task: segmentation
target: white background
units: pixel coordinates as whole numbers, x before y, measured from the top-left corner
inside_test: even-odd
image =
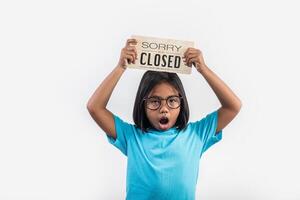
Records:
[[[23,1],[5,0],[0,3],[0,174],[0,200],[17,200],[76,200],[125,199],[126,157],[108,142],[103,132],[87,113],[86,104],[89,98],[101,82],[117,64],[121,49],[132,34],[194,41],[197,48],[202,50],[206,63],[237,95],[242,100],[243,106],[241,112],[223,131],[223,140],[204,154],[201,161],[196,195],[197,199],[212,200],[220,199],[231,200],[293,200],[300,199],[299,124],[299,48],[300,44],[299,7],[296,0],[268,1],[255,0],[249,1],[228,0],[190,1],[159,0],[145,1],[68,1],[64,0],[40,1]],[[186,91],[191,111],[190,121],[197,120],[220,106],[219,101],[202,76],[194,68],[192,75],[180,75]],[[129,69],[122,76],[111,97],[108,108],[128,122],[132,122],[132,108],[138,84],[144,71]]]

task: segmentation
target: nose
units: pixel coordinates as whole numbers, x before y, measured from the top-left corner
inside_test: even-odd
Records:
[[[167,101],[165,100],[163,100],[161,101],[160,112],[168,112],[169,110],[168,111]]]

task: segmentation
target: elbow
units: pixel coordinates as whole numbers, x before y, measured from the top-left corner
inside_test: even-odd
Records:
[[[239,100],[236,101],[229,106],[221,106],[229,110],[233,113],[234,113],[238,114],[240,111],[242,106],[242,102]]]
[[[238,101],[235,106],[234,111],[235,109],[235,112],[239,113],[242,107],[242,103],[241,100],[238,100]]]
[[[90,105],[87,105],[86,107],[90,114],[93,110],[93,109]]]
[[[90,113],[94,113],[100,111],[98,110],[102,110],[106,109],[106,107],[96,104],[91,103],[88,103],[87,102],[86,107],[89,112]]]
[[[95,106],[91,103],[89,101],[86,105],[87,110],[90,112],[91,112],[95,110]]]

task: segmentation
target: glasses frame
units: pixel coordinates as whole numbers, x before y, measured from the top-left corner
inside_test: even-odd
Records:
[[[147,102],[146,104],[146,108],[150,110],[158,110],[162,105],[162,100],[165,100],[166,102],[166,106],[167,104],[168,108],[172,109],[176,109],[180,107],[182,102],[181,102],[183,97],[181,95],[177,96],[179,95],[173,95],[169,96],[166,98],[162,98],[157,96],[147,97],[149,98],[145,98],[142,100],[146,102],[148,99],[155,98],[156,98],[160,100],[160,104],[156,109],[152,109],[147,106]],[[175,108],[170,107],[168,104],[168,99],[172,98],[173,97],[178,97],[180,101],[179,102],[179,106]]]

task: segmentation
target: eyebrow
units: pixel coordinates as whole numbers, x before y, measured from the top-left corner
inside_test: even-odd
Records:
[[[156,95],[152,95],[154,96],[150,96],[147,98],[163,98],[163,97]],[[172,95],[165,97],[167,98],[177,96],[175,97],[179,97],[179,95],[174,94],[176,95]]]

